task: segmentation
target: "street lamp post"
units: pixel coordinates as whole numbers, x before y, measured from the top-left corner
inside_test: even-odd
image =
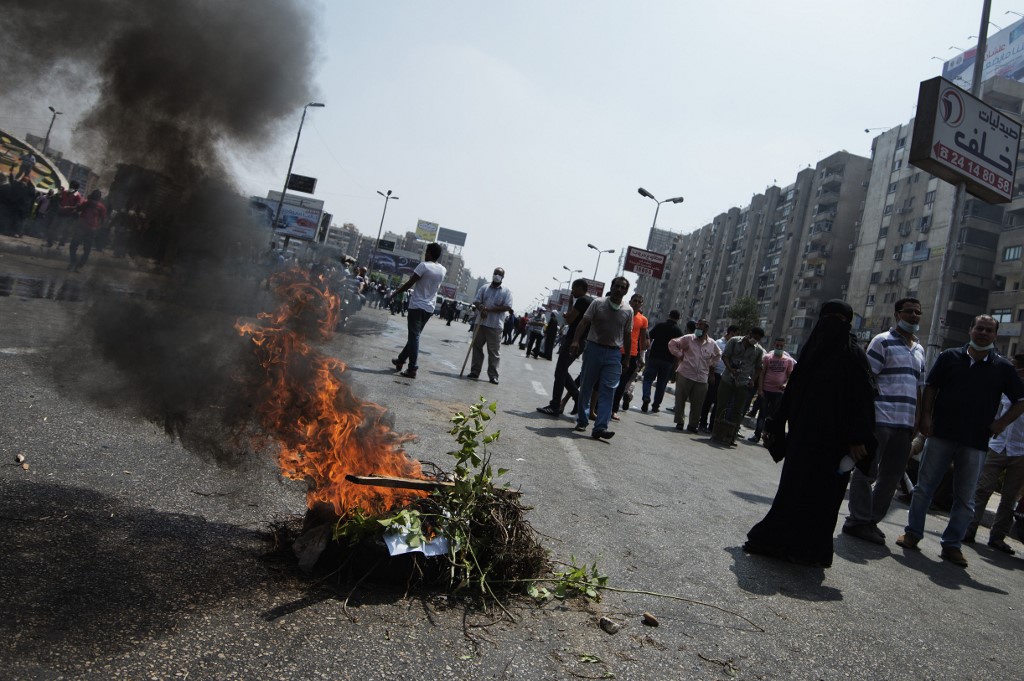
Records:
[[[307,109],[311,107],[324,107],[324,103],[314,102],[310,102],[304,106],[294,146],[284,184],[278,204],[274,216],[273,229],[277,229],[284,200],[291,174],[296,154]],[[289,238],[286,234],[285,239],[285,247],[287,245]]]
[[[675,197],[659,201],[648,191],[642,187],[638,188],[638,193],[642,196],[656,202],[656,209],[652,225],[652,229],[655,229],[659,210],[662,203],[670,202],[675,204],[682,203],[685,199],[682,197]]]
[[[385,198],[385,201],[379,228],[377,239],[373,247],[370,262],[367,269],[367,280],[369,280],[372,269],[375,262],[376,255],[381,237],[387,206],[389,200],[397,200],[400,198],[392,194],[392,190],[388,189],[386,194],[377,189],[377,193],[381,196]]]
[[[614,253],[616,249],[608,249],[604,250],[600,249],[597,246],[587,243],[588,248],[596,250],[598,252],[597,261],[595,268],[594,279],[596,282],[597,278],[600,260],[603,253]]]
[[[63,112],[57,111],[53,106],[48,106],[48,108],[52,113],[51,121],[46,134],[43,145],[43,155],[49,155],[49,142],[51,133],[56,117],[63,114]]]

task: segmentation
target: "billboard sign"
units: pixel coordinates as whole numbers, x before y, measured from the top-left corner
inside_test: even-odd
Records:
[[[324,202],[316,199],[309,199],[286,194],[281,209],[279,218],[275,227],[275,234],[314,242],[323,209]],[[276,213],[278,203],[281,198],[281,192],[269,191],[267,199],[268,203]]]
[[[443,297],[449,299],[455,299],[457,292],[457,286],[450,284],[441,284],[438,293]]]
[[[68,182],[58,169],[42,154],[25,142],[0,130],[0,173],[7,175],[12,174],[17,177],[24,157],[26,163],[35,160],[28,171],[28,176],[37,190],[46,191],[53,189],[59,190],[68,187]]]
[[[433,223],[423,220],[418,220],[415,232],[416,238],[424,241],[433,242],[436,238],[439,226],[437,223]]]
[[[467,234],[463,232],[440,227],[439,226],[437,234],[437,241],[451,245],[463,247],[465,246]]]
[[[378,252],[373,256],[374,260],[373,271],[382,273],[388,275],[395,275],[408,276],[414,273],[415,269],[421,261],[417,256],[407,255],[396,253],[390,253]]]
[[[604,290],[604,282],[602,282],[590,279],[585,279],[587,286],[587,294],[594,297],[599,297],[603,296]]]
[[[316,178],[294,174],[290,174],[286,188],[309,194],[314,194],[317,181]]]
[[[914,165],[953,184],[966,183],[968,192],[989,203],[1005,203],[1012,199],[1021,130],[1020,122],[985,103],[947,80],[937,77],[921,83],[909,160]]]
[[[1024,81],[1024,19],[1020,19],[1006,28],[987,38],[982,77],[983,82],[994,76],[1004,77],[1017,81]],[[972,85],[974,65],[977,55],[976,46],[943,63],[942,77],[969,90]]]
[[[628,246],[623,269],[640,275],[650,276],[660,280],[663,276],[666,259],[666,255],[631,246]]]
[[[396,243],[395,241],[380,239],[377,243],[378,250],[393,252],[395,249]]]

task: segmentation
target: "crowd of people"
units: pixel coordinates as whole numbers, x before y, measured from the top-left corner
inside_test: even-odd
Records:
[[[821,568],[832,565],[834,536],[843,502],[849,489],[848,515],[841,532],[874,545],[887,542],[878,524],[887,515],[896,490],[908,477],[913,450],[921,449],[904,532],[895,541],[904,550],[920,550],[927,512],[945,478],[952,480],[951,516],[942,534],[940,556],[956,566],[967,567],[961,544],[974,542],[989,497],[998,490],[1002,497],[988,540],[989,547],[1011,554],[1015,550],[1006,543],[1024,482],[1024,354],[1014,356],[1012,363],[993,349],[999,321],[986,314],[972,320],[969,344],[942,352],[929,368],[917,334],[922,311],[920,301],[909,297],[895,301],[895,325],[862,347],[852,333],[853,309],[842,300],[822,304],[814,330],[796,358],[787,353],[785,336],[774,337],[766,349],[764,328],[729,326],[721,338],[713,339],[707,319],[690,320],[683,328],[678,310],[651,327],[642,312],[643,297],[628,297],[629,281],[617,276],[605,297],[591,298],[585,279],[574,281],[566,313],[512,315],[512,295],[503,285],[504,270],[496,268],[492,282],[478,290],[472,306],[476,316],[469,378],[479,378],[483,368],[483,346],[487,346],[489,380],[497,385],[500,347],[520,342],[528,357],[557,356],[550,401],[536,410],[550,417],[562,417],[570,401],[574,430],[608,442],[616,435],[611,426],[629,410],[635,380],[642,383],[640,412],[661,413],[669,383],[675,383],[672,416],[677,430],[693,435],[708,434],[712,444],[734,448],[744,417],[757,413],[749,443],[763,443],[771,457],[783,463],[777,493],[766,516],[748,532],[745,551]],[[582,357],[580,369],[574,377],[572,367]]]

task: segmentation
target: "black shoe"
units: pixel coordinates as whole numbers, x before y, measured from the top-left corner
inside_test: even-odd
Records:
[[[641,412],[646,414],[649,410],[649,400],[643,400],[641,407]]]
[[[972,545],[976,543],[976,532],[969,532],[962,540],[962,544],[970,544]]]
[[[573,406],[569,414],[574,416],[578,414],[578,403],[574,401]]]
[[[988,542],[988,546],[1003,552],[1007,554],[1012,555],[1015,553],[1014,549],[1009,546],[1003,539],[990,539]]]
[[[687,430],[686,429],[685,425],[681,423],[677,423],[676,425],[675,423],[675,429],[681,431]]]
[[[661,411],[659,406],[654,406],[651,411],[651,413],[660,413],[660,411]]]
[[[880,545],[885,545],[884,535],[878,536],[882,533],[876,533],[869,524],[859,524],[853,525],[845,524],[842,528],[842,533],[849,535],[868,542]]]
[[[394,366],[397,371],[402,371],[405,362],[398,359],[392,359],[391,362]]]
[[[471,373],[467,375],[467,378],[476,380],[477,379],[479,378],[479,374],[475,374]]]
[[[489,380],[491,384],[498,385],[499,381],[497,377],[490,377]]]
[[[761,439],[760,435],[755,434],[748,438],[747,437],[747,441],[753,443],[759,443]]]
[[[414,379],[416,378],[416,369],[409,369],[400,373],[401,376]]]
[[[627,397],[622,398],[621,407],[621,411],[628,411],[630,403],[631,403],[631,399]]]
[[[698,434],[698,428],[695,426],[690,426],[686,428],[686,431],[691,434]]]
[[[537,409],[538,412],[551,416],[558,416],[562,413],[550,405],[546,405],[546,406],[538,408]]]
[[[592,432],[591,437],[595,439],[599,439],[610,440],[615,434],[614,432],[607,430],[601,430]]]

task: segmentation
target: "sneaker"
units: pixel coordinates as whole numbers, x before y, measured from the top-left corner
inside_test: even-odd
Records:
[[[1003,539],[990,539],[988,542],[988,546],[994,548],[1007,554],[1012,555],[1015,553],[1014,549],[1009,546]]]
[[[943,547],[940,554],[941,558],[961,567],[968,568],[968,563],[960,549],[951,547]]]
[[[574,426],[574,431],[579,432],[585,432],[588,426],[584,424],[585,425],[576,424],[578,425]]]
[[[489,380],[491,384],[498,385],[499,381],[497,377],[490,377]]]
[[[755,434],[748,438],[747,437],[747,441],[752,443],[756,443],[760,442],[761,438],[760,435]]]
[[[641,408],[641,412],[646,413],[649,411],[649,400],[643,400],[642,403]]]
[[[914,536],[907,533],[904,533],[897,538],[895,544],[909,550],[915,550],[920,551],[919,545],[920,538]]]
[[[880,537],[870,524],[857,524],[853,525],[845,524],[842,528],[842,533],[846,534],[871,543],[882,545],[885,543],[884,534]]]
[[[556,409],[549,404],[543,407],[536,408],[536,411],[551,416],[558,416],[562,413]]]

